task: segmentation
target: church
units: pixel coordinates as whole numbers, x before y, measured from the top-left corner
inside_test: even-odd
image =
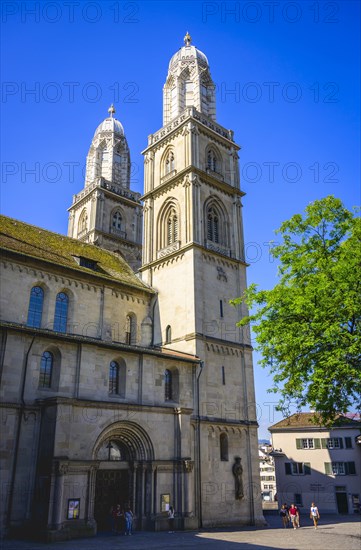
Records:
[[[246,287],[246,264],[244,251],[238,147],[231,132],[216,121],[215,89],[206,55],[194,46],[188,32],[181,47],[171,58],[163,90],[163,127],[150,135],[144,153],[144,196],[130,189],[130,153],[125,132],[113,106],[96,129],[88,152],[84,188],[75,196],[69,209],[68,237],[6,217],[1,218],[1,343],[0,362],[2,429],[2,494],[1,530],[4,535],[32,535],[48,541],[67,540],[109,530],[110,511],[116,504],[133,509],[136,530],[168,530],[167,513],[171,505],[175,510],[175,528],[180,529],[263,523],[259,478],[257,425],[250,332],[235,325],[246,313],[245,306],[232,307],[228,301],[241,295]]]

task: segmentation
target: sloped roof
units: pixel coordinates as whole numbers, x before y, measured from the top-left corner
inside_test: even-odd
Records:
[[[58,267],[70,268],[77,271],[82,272],[97,278],[105,278],[114,282],[119,282],[149,292],[154,292],[137,277],[131,268],[122,257],[92,244],[84,243],[78,240],[59,234],[4,216],[0,216],[0,245],[2,249],[18,253],[31,258],[45,261]],[[95,270],[79,265],[79,257],[85,258],[96,263],[97,269]]]
[[[283,429],[312,428],[314,429],[319,428],[324,428],[324,426],[318,424],[313,421],[315,414],[311,412],[305,413],[299,412],[301,413],[296,413],[269,427],[269,431],[273,432],[272,431],[280,429],[285,430]],[[361,428],[361,422],[357,420],[352,419],[342,415],[338,415],[335,421],[334,427],[357,427]]]

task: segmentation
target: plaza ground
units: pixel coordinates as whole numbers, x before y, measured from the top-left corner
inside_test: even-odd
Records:
[[[311,524],[311,520],[305,515],[301,517],[301,528],[297,530],[285,529],[281,526],[281,520],[276,512],[266,512],[265,516],[268,526],[259,528],[251,527],[216,529],[205,529],[197,531],[169,533],[165,532],[137,532],[131,537],[119,536],[115,537],[108,534],[101,534],[93,538],[75,540],[50,544],[45,544],[28,541],[8,540],[2,542],[1,550],[111,550],[116,549],[137,550],[159,550],[171,547],[175,549],[208,548],[212,550],[238,549],[243,550],[270,550],[274,549],[295,550],[308,550],[312,548],[319,550],[331,549],[336,550],[360,550],[361,544],[361,517],[357,515],[344,516],[334,515],[326,515],[321,517],[319,528],[315,530]]]

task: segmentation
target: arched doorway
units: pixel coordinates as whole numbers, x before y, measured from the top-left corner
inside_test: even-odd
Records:
[[[98,461],[99,467],[96,474],[94,500],[94,517],[97,523],[98,531],[111,530],[111,508],[119,503],[123,509],[129,505],[134,512],[136,529],[149,528],[152,509],[152,463],[154,459],[153,445],[147,433],[138,425],[132,422],[125,421],[113,424],[104,430],[95,444],[93,454],[94,459]]]

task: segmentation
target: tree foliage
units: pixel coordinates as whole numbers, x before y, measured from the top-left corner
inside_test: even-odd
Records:
[[[256,312],[247,316],[239,322],[240,327],[250,323],[256,335],[257,349],[262,355],[261,365],[269,368],[273,376],[274,386],[269,391],[281,393],[280,409],[287,411],[291,403],[300,409],[307,406],[315,410],[315,418],[330,426],[340,412],[344,414],[354,408],[360,410],[361,394],[361,219],[345,208],[339,199],[330,196],[309,204],[303,216],[298,214],[282,224],[277,233],[282,236],[283,242],[273,248],[272,255],[279,260],[279,283],[271,290],[259,290],[252,284],[242,297],[232,303],[244,302]]]

